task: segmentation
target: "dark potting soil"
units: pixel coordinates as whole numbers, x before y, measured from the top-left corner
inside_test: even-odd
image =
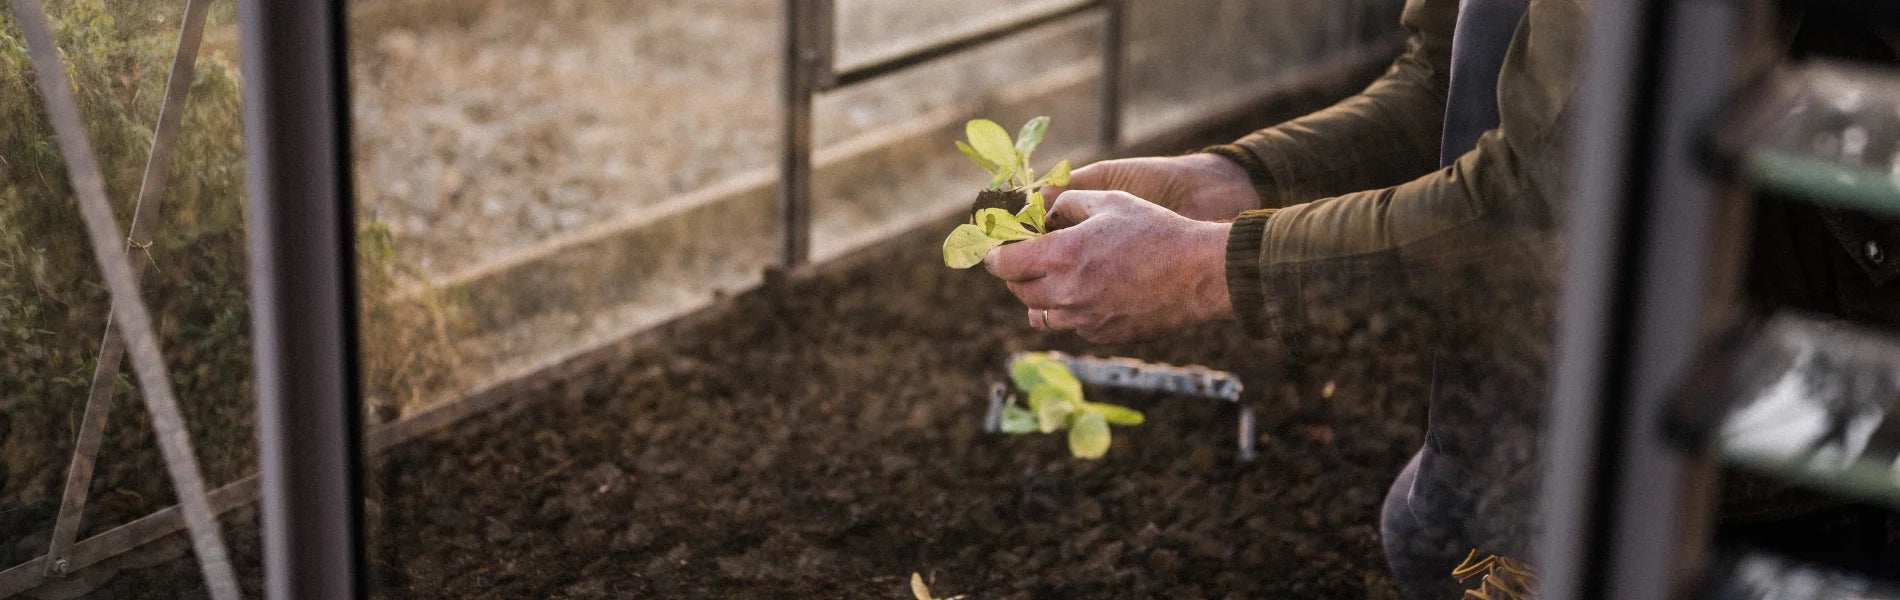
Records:
[[[475,419],[373,459],[367,479],[373,590],[387,598],[909,598],[909,574],[920,571],[939,597],[1000,598],[1394,598],[1377,537],[1378,508],[1388,483],[1421,439],[1420,360],[1400,350],[1295,363],[1273,344],[1248,340],[1227,322],[1149,343],[1108,347],[1030,329],[1022,306],[980,268],[957,272],[941,266],[938,245],[948,223],[879,249],[859,266],[738,297],[726,313],[614,365],[562,383],[508,411]],[[1215,367],[1240,373],[1259,418],[1257,460],[1235,461],[1235,410],[1209,400],[1091,390],[1092,397],[1145,410],[1147,424],[1114,430],[1113,446],[1101,461],[1071,459],[1061,436],[1003,436],[980,432],[988,384],[1002,379],[1004,357],[1023,349],[1049,349]],[[167,568],[123,573],[96,596],[115,598],[202,596],[188,556]]]

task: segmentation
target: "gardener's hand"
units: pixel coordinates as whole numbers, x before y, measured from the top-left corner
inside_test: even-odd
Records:
[[[1049,187],[1043,191],[1045,197],[1054,200],[1066,190],[1120,190],[1162,206],[1191,219],[1207,221],[1232,219],[1244,211],[1259,208],[1261,202],[1245,171],[1232,161],[1214,154],[1199,153],[1179,156],[1129,158],[1093,163],[1074,171],[1068,188]]]
[[[1233,314],[1225,277],[1225,244],[1232,224],[1195,221],[1125,192],[1070,190],[1051,206],[1050,219],[1063,227],[1041,237],[995,248],[984,259],[988,271],[1002,279],[1026,307],[1031,326],[1048,330],[1073,330],[1093,343],[1116,343],[1132,341]]]

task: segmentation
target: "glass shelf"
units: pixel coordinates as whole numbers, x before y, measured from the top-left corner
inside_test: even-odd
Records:
[[[1730,155],[1738,160],[1743,181],[1767,191],[1851,209],[1900,215],[1900,75],[1879,69],[1838,63],[1818,62],[1795,67],[1777,76],[1735,128],[1741,132]]]
[[[1900,585],[1852,572],[1794,560],[1759,551],[1745,551],[1719,568],[1702,598],[1714,600],[1833,600],[1850,599],[1873,600],[1900,600]]]
[[[1900,506],[1900,418],[1892,418],[1900,401],[1900,339],[1840,322],[1794,313],[1776,314],[1738,346],[1730,357],[1715,357],[1727,365],[1712,388],[1717,406],[1724,407],[1699,439],[1731,465],[1848,496]]]

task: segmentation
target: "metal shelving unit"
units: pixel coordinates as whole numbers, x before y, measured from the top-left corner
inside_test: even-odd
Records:
[[[1546,534],[1539,551],[1546,599],[1785,598],[1895,598],[1895,588],[1849,566],[1801,560],[1772,547],[1728,547],[1713,538],[1714,476],[1723,465],[1846,498],[1900,504],[1899,435],[1886,420],[1900,398],[1900,337],[1850,323],[1783,311],[1760,315],[1741,289],[1741,262],[1749,247],[1751,206],[1757,193],[1799,197],[1826,206],[1900,216],[1892,169],[1900,165],[1894,73],[1875,69],[1777,65],[1776,6],[1756,0],[1599,1],[1578,117],[1567,279],[1555,369],[1544,503]],[[1835,1],[1835,9],[1895,13],[1891,6]]]

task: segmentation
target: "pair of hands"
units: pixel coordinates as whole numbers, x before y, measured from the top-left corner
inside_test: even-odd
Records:
[[[1225,247],[1231,224],[1211,221],[1232,218],[1260,203],[1245,172],[1231,161],[1209,153],[1183,156],[1135,158],[1095,163],[1073,172],[1069,187],[1044,190],[1050,201],[1047,236],[994,248],[984,260],[987,270],[1002,280],[1025,306],[1031,327],[1047,330],[1072,330],[1093,343],[1118,343],[1137,340],[1232,314],[1225,276]]]

